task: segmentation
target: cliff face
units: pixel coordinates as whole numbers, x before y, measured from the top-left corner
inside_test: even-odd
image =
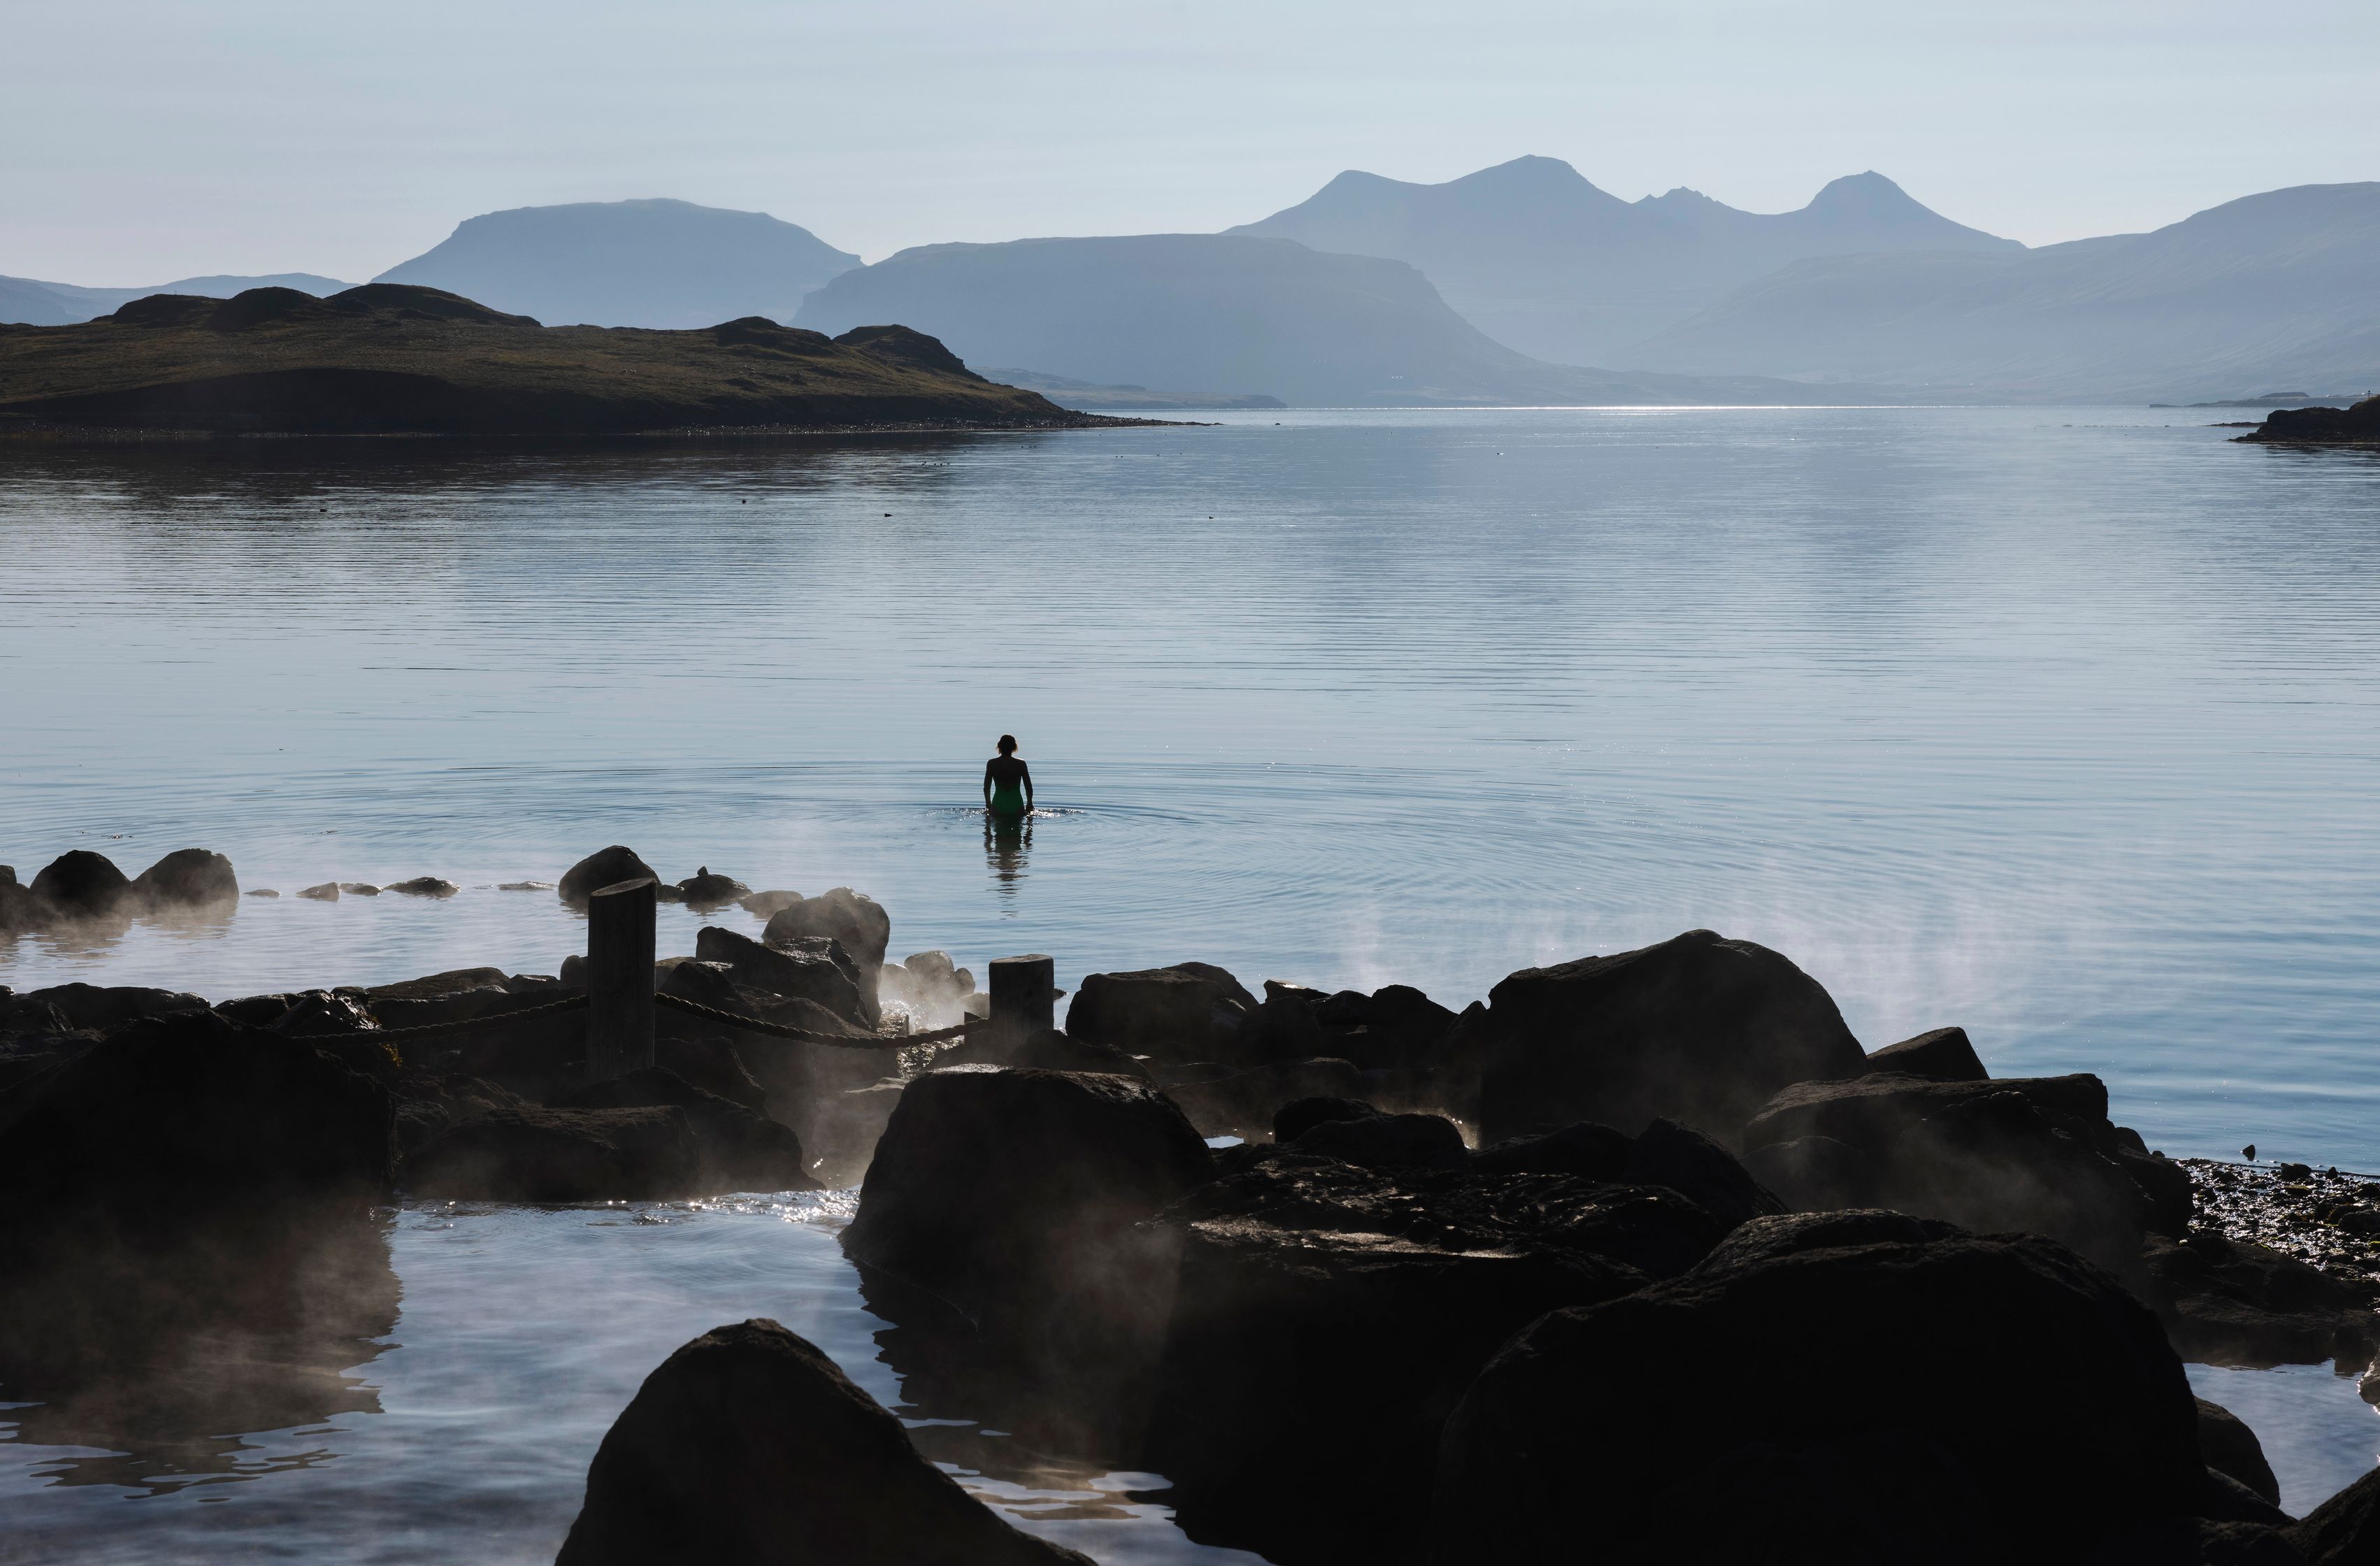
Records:
[[[2316,407],[2274,410],[2258,429],[2238,439],[2252,443],[2296,444],[2338,444],[2380,446],[2380,397],[2372,397],[2346,408]]]
[[[253,289],[227,300],[162,295],[133,301],[103,320],[67,326],[0,326],[0,425],[16,419],[124,429],[315,433],[566,434],[703,428],[901,426],[1051,428],[1100,422],[974,374],[933,339],[898,326],[868,327],[833,339],[754,316],[692,332],[545,326],[436,289],[373,284],[320,300],[288,288]]]

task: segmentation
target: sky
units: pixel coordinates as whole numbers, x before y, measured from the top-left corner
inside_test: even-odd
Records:
[[[2370,0],[1998,0],[1991,6],[1912,6],[1906,0],[685,0],[669,6],[603,0],[411,0],[401,6],[302,0],[0,0],[0,274],[115,287],[212,273],[311,272],[358,282],[432,246],[465,217],[504,207],[657,195],[773,213],[871,261],[914,243],[1221,228],[1294,204],[1344,168],[1435,182],[1529,152],[1565,159],[1603,188],[1630,200],[1682,185],[1754,212],[1798,208],[1829,178],[1874,167],[1949,218],[2034,244],[2158,226],[2220,201],[2281,186],[2380,178],[2380,6]]]

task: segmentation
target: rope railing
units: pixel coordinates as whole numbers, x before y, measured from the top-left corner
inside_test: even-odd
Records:
[[[896,1050],[958,1039],[971,1030],[987,1026],[986,1019],[975,1018],[952,1026],[921,1033],[864,1036],[828,1034],[771,1022],[715,1008],[674,995],[661,992],[652,998],[656,1007],[665,1007],[743,1031],[792,1041],[832,1047],[864,1050]],[[348,1032],[290,1035],[298,1042],[323,1042],[362,1037],[377,1041],[418,1039],[538,1020],[589,1008],[589,995],[581,993],[540,1005],[483,1013],[474,1017],[407,1027],[365,1029]]]

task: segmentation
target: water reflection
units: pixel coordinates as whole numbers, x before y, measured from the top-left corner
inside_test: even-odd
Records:
[[[42,1476],[56,1486],[113,1485],[156,1496],[188,1487],[307,1468],[337,1454],[316,1442],[279,1443],[272,1453],[235,1432],[299,1431],[301,1438],[334,1434],[310,1428],[343,1414],[380,1413],[379,1390],[357,1373],[392,1346],[400,1295],[385,1211],[184,1232],[162,1245],[85,1241],[48,1252],[37,1266],[13,1266],[0,1287],[0,1398],[28,1405],[7,1411],[19,1444],[79,1451],[44,1464]]]
[[[990,870],[1002,896],[1014,896],[1026,873],[1026,861],[1032,843],[1032,814],[1018,818],[1004,818],[985,812],[985,849]]]

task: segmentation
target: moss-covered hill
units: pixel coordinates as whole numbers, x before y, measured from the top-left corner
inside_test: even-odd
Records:
[[[593,434],[681,429],[1066,428],[1116,422],[1060,408],[1037,394],[981,379],[934,339],[898,326],[866,326],[833,338],[754,317],[693,332],[543,325],[435,289],[373,284],[319,299],[287,288],[256,288],[226,300],[160,294],[134,301],[103,319],[68,326],[0,326],[0,426],[310,433]]]

